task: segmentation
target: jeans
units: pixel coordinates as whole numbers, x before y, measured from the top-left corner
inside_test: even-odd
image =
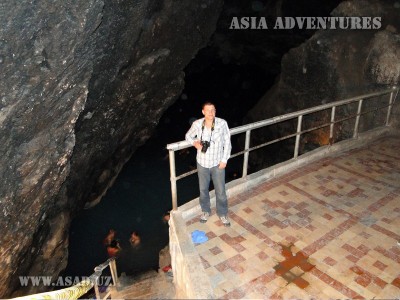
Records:
[[[228,212],[228,205],[226,193],[225,188],[225,169],[220,169],[216,166],[211,168],[205,168],[197,163],[198,176],[199,180],[200,200],[200,205],[203,212],[207,212],[211,214],[210,200],[209,189],[211,178],[215,189],[216,201],[216,208],[218,216],[226,216]]]

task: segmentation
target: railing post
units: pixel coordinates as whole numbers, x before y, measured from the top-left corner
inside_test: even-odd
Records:
[[[171,191],[172,199],[172,210],[177,210],[177,191],[176,178],[175,159],[174,150],[169,150],[169,154],[170,170]]]
[[[294,154],[294,158],[297,159],[299,150],[300,137],[301,133],[302,121],[303,115],[299,115],[298,117],[297,132],[295,145]]]
[[[110,272],[111,270],[111,275],[113,280],[114,286],[118,286],[119,282],[118,281],[117,269],[116,265],[116,261],[117,260],[113,259],[109,262]]]
[[[359,102],[357,113],[357,115],[354,128],[353,137],[353,138],[357,138],[358,137],[358,133],[359,123],[361,112],[362,107],[363,99],[360,99]]]
[[[393,104],[394,100],[393,98],[394,92],[391,92],[390,94],[389,103],[388,110],[387,114],[386,121],[385,125],[388,126],[389,124],[390,117]]]
[[[332,145],[334,141],[333,140],[334,128],[335,120],[335,116],[336,106],[333,106],[331,111],[331,115],[330,132],[330,136],[329,141],[331,146]]]
[[[244,154],[243,166],[242,177],[243,178],[247,176],[248,166],[249,151],[250,141],[250,136],[251,130],[247,130],[246,132],[245,145],[245,149],[244,149],[246,152]]]
[[[94,287],[96,298],[97,299],[101,299],[99,290],[98,285],[98,276],[96,276],[95,279]]]

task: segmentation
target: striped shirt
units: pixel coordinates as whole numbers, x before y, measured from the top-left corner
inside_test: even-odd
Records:
[[[215,117],[215,123],[213,131],[205,126],[202,133],[202,126],[204,121],[204,117],[193,122],[191,127],[188,131],[185,136],[186,141],[193,145],[196,140],[200,140],[201,136],[203,141],[210,141],[210,137],[211,139],[210,145],[206,153],[203,153],[198,149],[196,158],[198,163],[203,167],[207,168],[211,168],[217,166],[220,162],[227,163],[230,156],[232,145],[231,147],[230,133],[227,122],[223,119]]]

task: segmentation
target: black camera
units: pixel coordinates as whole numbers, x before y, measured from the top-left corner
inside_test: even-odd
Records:
[[[210,142],[208,141],[201,141],[202,148],[201,151],[202,153],[206,153],[210,145]]]

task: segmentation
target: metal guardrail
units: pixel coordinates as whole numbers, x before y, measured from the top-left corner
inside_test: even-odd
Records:
[[[110,268],[111,275],[113,280],[113,284],[114,286],[118,285],[118,277],[116,265],[116,258],[114,257],[107,260],[107,261],[100,265],[94,268],[95,273],[94,273],[88,278],[92,278],[91,280],[94,284],[95,293],[96,295],[96,299],[107,299],[109,295],[110,297],[111,291],[107,291],[109,292],[105,294],[103,298],[100,297],[100,292],[98,286],[98,281],[101,275],[103,270],[108,267]]]
[[[278,116],[268,119],[237,127],[230,129],[231,136],[243,133],[246,133],[245,140],[244,150],[231,155],[231,159],[240,155],[244,155],[243,163],[242,178],[247,177],[249,152],[295,136],[295,144],[292,158],[297,159],[299,155],[300,138],[302,134],[317,130],[329,126],[329,138],[330,144],[334,144],[334,129],[336,124],[351,119],[355,118],[355,121],[352,138],[357,138],[359,131],[360,117],[365,114],[375,111],[387,108],[387,112],[384,126],[388,126],[393,106],[396,98],[399,91],[399,87],[395,86],[394,87],[380,91],[350,98],[317,106]],[[296,132],[287,135],[274,140],[250,147],[250,141],[251,131],[260,128],[294,119],[297,118],[297,128]],[[170,174],[172,201],[172,209],[176,210],[178,206],[177,195],[177,181],[183,178],[198,172],[194,170],[176,176],[175,159],[175,151],[191,147],[187,140],[169,144],[166,147],[169,152]],[[330,116],[330,122],[307,129],[302,131],[303,117],[312,113],[323,111],[328,109],[331,109]],[[365,100],[384,95],[389,95],[389,101],[388,105],[362,112],[362,108]],[[335,119],[336,113],[336,108],[352,103],[358,102],[357,113],[347,117],[339,119]]]
[[[94,273],[86,279],[73,286],[59,290],[19,297],[12,299],[25,300],[54,299],[77,299],[88,292],[94,287],[96,299],[106,299],[110,296],[111,292],[110,290],[101,298],[99,287],[99,279],[102,273],[105,268],[110,267],[111,274],[113,282],[113,285],[118,285],[118,279],[115,258],[110,258],[105,262],[94,268]]]

